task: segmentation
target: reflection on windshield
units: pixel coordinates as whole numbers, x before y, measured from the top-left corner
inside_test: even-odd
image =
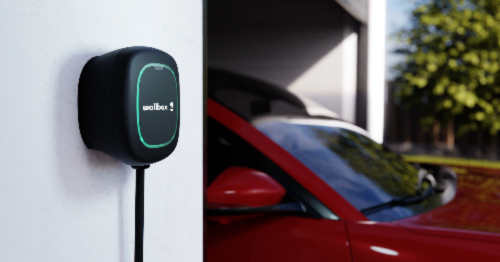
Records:
[[[332,126],[312,125],[291,123],[290,121],[273,119],[254,123],[257,128],[303,163],[355,207],[359,210],[386,202],[396,198],[414,195],[418,181],[417,171],[414,167],[402,160],[400,156],[388,150],[381,145],[358,133],[344,128]],[[420,204],[407,207],[396,207],[368,216],[371,220],[380,221],[390,221],[399,219],[419,213],[439,204],[431,199]]]

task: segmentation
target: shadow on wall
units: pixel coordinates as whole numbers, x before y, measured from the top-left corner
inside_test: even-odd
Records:
[[[57,154],[59,163],[58,176],[61,185],[67,197],[72,201],[86,202],[90,206],[98,199],[114,194],[118,194],[118,225],[120,261],[124,261],[124,208],[124,187],[126,182],[131,176],[133,170],[118,160],[98,151],[87,149],[82,140],[79,129],[77,104],[78,84],[81,71],[86,62],[93,57],[106,52],[81,52],[69,57],[62,67],[56,84],[57,94],[55,108],[55,130]]]

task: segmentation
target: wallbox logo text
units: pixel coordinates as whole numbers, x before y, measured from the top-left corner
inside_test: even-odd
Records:
[[[143,106],[143,111],[161,111],[168,110],[173,111],[174,109],[174,105],[172,101],[170,104],[170,110],[168,105],[160,105],[159,103],[155,103],[152,105],[147,105]]]

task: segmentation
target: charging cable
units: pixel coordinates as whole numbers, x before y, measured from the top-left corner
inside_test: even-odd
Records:
[[[149,168],[149,164],[145,166],[132,166],[136,171],[136,187],[135,220],[135,243],[134,262],[143,262],[143,252],[144,218],[144,195],[145,169]]]

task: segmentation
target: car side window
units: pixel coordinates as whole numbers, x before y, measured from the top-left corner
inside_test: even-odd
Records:
[[[338,219],[338,217],[301,185],[269,159],[237,135],[209,117],[208,122],[208,132],[207,140],[208,144],[207,165],[207,183],[208,187],[226,168],[237,166],[252,168],[263,172],[272,177],[286,189],[287,193],[282,202],[300,202],[306,207],[307,211],[306,216],[318,218]]]

